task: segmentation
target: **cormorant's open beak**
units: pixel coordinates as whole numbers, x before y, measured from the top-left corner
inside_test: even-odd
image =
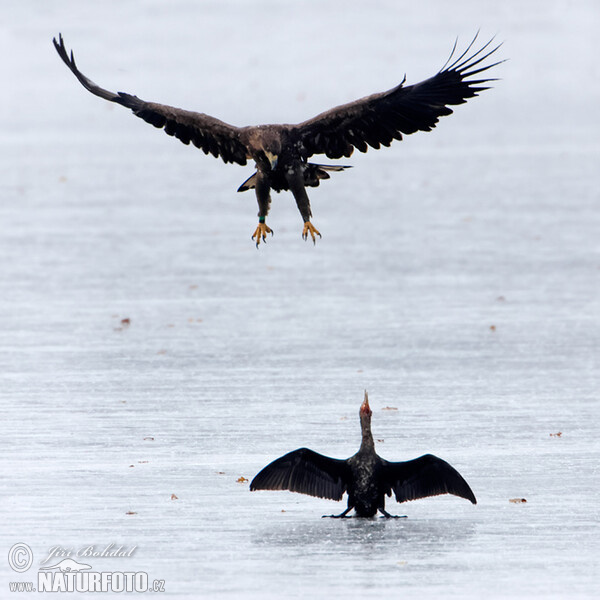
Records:
[[[365,397],[360,409],[361,414],[364,413],[371,415],[373,413],[372,412],[369,405],[367,392],[365,389]]]

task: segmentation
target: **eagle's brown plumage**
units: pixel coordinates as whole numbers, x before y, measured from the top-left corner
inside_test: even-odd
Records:
[[[311,210],[305,187],[319,185],[319,180],[329,178],[329,172],[342,170],[347,167],[309,163],[307,159],[316,154],[323,154],[332,159],[350,157],[355,148],[365,153],[369,146],[378,149],[417,131],[430,131],[441,117],[452,113],[450,106],[461,104],[488,88],[485,84],[494,79],[486,78],[471,79],[501,62],[483,64],[501,45],[491,47],[492,39],[475,51],[471,52],[477,36],[460,56],[453,60],[456,44],[446,64],[435,76],[416,84],[405,86],[405,80],[391,90],[373,95],[333,108],[299,124],[268,125],[237,127],[205,114],[146,101],[124,92],[113,93],[100,87],[80,72],[76,65],[73,54],[67,52],[61,34],[58,40],[52,39],[58,54],[84,87],[93,94],[131,109],[135,115],[187,144],[191,143],[225,162],[246,165],[249,158],[255,161],[257,172],[242,184],[238,191],[254,188],[259,206],[259,224],[253,236],[257,246],[271,231],[264,222],[270,206],[270,191],[292,190],[304,222],[303,237],[321,235],[310,222]]]

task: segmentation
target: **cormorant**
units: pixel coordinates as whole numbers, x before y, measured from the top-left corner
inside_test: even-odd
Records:
[[[394,517],[385,510],[385,496],[391,496],[392,490],[398,503],[443,494],[451,494],[467,499],[476,505],[476,498],[464,478],[447,462],[430,454],[405,462],[390,462],[377,455],[371,431],[371,420],[372,412],[369,405],[367,391],[359,412],[362,434],[362,441],[359,451],[353,456],[344,460],[327,457],[306,448],[297,449],[275,460],[259,472],[250,484],[250,490],[287,490],[318,497],[340,501],[344,493],[348,494],[348,506],[340,515],[328,515],[334,518],[344,518],[354,508],[357,517],[373,517],[379,510],[385,518]]]
[[[255,161],[257,171],[240,186],[238,192],[255,188],[259,211],[259,223],[252,236],[258,246],[272,230],[265,224],[271,201],[270,191],[291,190],[304,222],[302,237],[307,240],[309,233],[314,243],[321,234],[310,221],[312,214],[306,186],[318,186],[321,179],[328,179],[331,172],[344,170],[346,166],[309,163],[308,157],[324,153],[329,159],[349,158],[355,149],[365,153],[369,146],[378,149],[417,131],[430,131],[441,117],[453,113],[449,106],[461,104],[488,88],[484,84],[494,80],[489,78],[469,79],[502,62],[480,65],[501,46],[490,47],[492,40],[471,53],[477,34],[462,54],[453,60],[456,42],[448,60],[436,75],[417,84],[405,86],[406,77],[394,88],[333,108],[299,124],[277,124],[237,127],[205,114],[146,101],[124,92],[115,93],[101,88],[78,70],[72,50],[68,55],[61,33],[58,42],[54,37],[53,42],[60,57],[84,87],[93,94],[131,109],[135,115],[187,144],[191,143],[227,163],[246,165],[248,158]]]

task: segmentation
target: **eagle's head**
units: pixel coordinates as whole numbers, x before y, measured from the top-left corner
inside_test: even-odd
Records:
[[[274,170],[276,168],[279,156],[280,155],[269,150],[264,150],[263,152],[269,163],[271,167],[271,170]]]
[[[282,152],[283,145],[281,127],[274,125],[263,125],[254,128],[251,138],[251,146],[254,151],[254,158],[265,168],[269,167],[272,171],[276,166]]]

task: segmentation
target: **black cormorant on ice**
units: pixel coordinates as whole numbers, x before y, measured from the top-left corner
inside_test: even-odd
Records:
[[[329,515],[335,518],[346,517],[353,508],[357,517],[374,517],[379,510],[384,517],[393,517],[385,509],[385,495],[390,496],[393,492],[398,503],[441,494],[452,494],[466,499],[476,505],[476,498],[468,484],[458,471],[445,461],[430,454],[405,462],[390,462],[382,458],[376,453],[371,428],[372,412],[369,405],[367,391],[359,412],[362,434],[362,443],[357,453],[346,460],[330,458],[306,448],[297,449],[275,460],[259,472],[250,484],[250,490],[286,490],[338,501],[342,500],[344,492],[348,494],[348,506],[340,515]]]

